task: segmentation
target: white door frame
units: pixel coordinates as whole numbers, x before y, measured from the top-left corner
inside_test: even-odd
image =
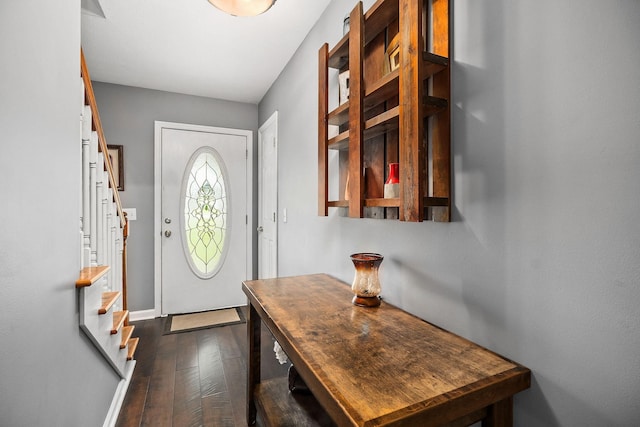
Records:
[[[258,180],[260,177],[264,162],[262,148],[262,142],[264,130],[275,124],[275,149],[276,153],[272,167],[275,172],[276,181],[275,208],[275,219],[273,224],[275,231],[273,236],[274,240],[275,254],[273,259],[275,265],[270,266],[272,270],[277,278],[278,264],[278,234],[279,212],[277,193],[278,183],[277,185],[278,175],[278,111],[276,110],[260,127],[258,131]],[[260,201],[265,195],[261,193],[265,187],[258,184],[258,211],[263,207]],[[260,236],[258,233],[258,268],[257,270],[258,278],[262,278],[260,275]],[[258,221],[260,227],[261,216],[261,212],[258,212]]]
[[[227,128],[160,121],[155,121],[154,128],[154,309],[155,317],[161,316],[162,298],[162,273],[161,269],[162,251],[162,225],[161,221],[162,193],[161,182],[162,172],[161,168],[162,162],[162,128],[201,132],[224,133],[234,135],[243,136],[247,138],[247,217],[247,234],[246,238],[247,246],[247,258],[246,263],[248,272],[252,271],[252,259],[254,251],[252,226],[253,220],[253,131]]]

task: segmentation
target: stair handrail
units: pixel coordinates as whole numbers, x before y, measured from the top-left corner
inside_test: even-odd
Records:
[[[127,220],[123,210],[114,176],[113,169],[108,153],[108,149],[97,107],[97,103],[95,98],[91,81],[88,69],[82,48],[80,52],[81,60],[81,74],[85,88],[85,102],[90,106],[92,115],[92,129],[98,134],[98,150],[104,154],[105,162],[109,177],[110,186],[113,190],[113,198],[117,208],[118,215],[120,219],[121,227],[126,228]]]

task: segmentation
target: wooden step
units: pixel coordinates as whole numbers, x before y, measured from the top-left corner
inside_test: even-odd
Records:
[[[82,288],[80,287],[90,286],[97,281],[106,274],[110,267],[108,266],[99,266],[97,267],[88,267],[81,270],[79,278],[76,282],[76,288]]]
[[[132,360],[137,347],[139,340],[138,336],[134,338],[131,338],[128,342],[128,347],[127,360]]]
[[[122,292],[116,291],[112,292],[104,292],[102,295],[102,302],[101,306],[98,310],[98,314],[102,315],[107,313],[109,309],[110,309],[120,296]]]
[[[127,325],[129,326],[124,326],[122,329],[122,334],[120,346],[120,349],[124,349],[127,345],[132,335],[133,331],[136,327],[132,325]]]
[[[127,309],[122,311],[118,311],[113,313],[113,327],[111,331],[111,334],[117,334],[122,327],[123,327],[124,323],[127,318],[129,313]]]

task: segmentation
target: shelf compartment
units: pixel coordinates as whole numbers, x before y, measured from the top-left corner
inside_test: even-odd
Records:
[[[381,32],[385,30],[389,23],[397,19],[399,14],[399,2],[396,0],[378,0],[375,4],[371,6],[364,16],[365,26],[365,35],[364,42],[365,46],[370,42]]]
[[[347,150],[349,147],[349,131],[347,130],[328,140],[328,148],[335,150]]]
[[[425,96],[423,99],[423,117],[428,117],[439,113],[444,110],[448,107],[448,100],[432,96]]]
[[[364,105],[365,109],[370,109],[395,96],[397,96],[398,92],[399,70],[397,69],[387,74],[369,87],[365,88],[365,96]]]
[[[423,52],[423,59],[422,80],[426,79],[444,70],[448,67],[449,63],[449,59],[445,57],[429,52]]]
[[[349,32],[343,36],[343,37],[329,52],[328,66],[335,69],[341,69],[348,64],[349,46]]]
[[[398,127],[399,107],[398,105],[378,115],[373,117],[365,122],[364,131],[364,139],[366,140],[387,132]]]
[[[349,119],[349,102],[347,101],[339,106],[335,109],[329,112],[327,119],[329,125],[340,125],[348,123]]]
[[[389,73],[369,87],[366,88],[364,104],[365,110],[372,108],[384,102],[397,95],[398,91],[399,73],[398,69]],[[448,59],[444,57],[428,52],[424,52],[423,57],[425,64],[423,71],[422,80],[426,79],[439,72],[447,68],[448,64]],[[434,100],[426,104],[430,104],[434,106],[446,107],[446,100],[440,101]]]

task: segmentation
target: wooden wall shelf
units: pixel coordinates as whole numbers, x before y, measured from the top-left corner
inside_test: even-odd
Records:
[[[350,13],[350,31],[330,50],[326,43],[319,49],[318,176],[319,215],[328,216],[328,208],[346,208],[350,217],[398,218],[407,221],[421,221],[428,219],[445,222],[450,221],[451,195],[450,110],[449,12],[450,0],[378,0],[365,14],[359,1]],[[329,109],[329,103],[329,68],[350,72],[349,100]],[[388,170],[388,163],[400,163],[400,198],[384,200],[383,190]],[[399,34],[400,66],[391,72],[386,53],[389,42]],[[339,176],[338,200],[329,200],[329,176]],[[327,150],[338,150],[338,170],[329,170]],[[337,136],[329,137],[329,126],[337,126]]]

